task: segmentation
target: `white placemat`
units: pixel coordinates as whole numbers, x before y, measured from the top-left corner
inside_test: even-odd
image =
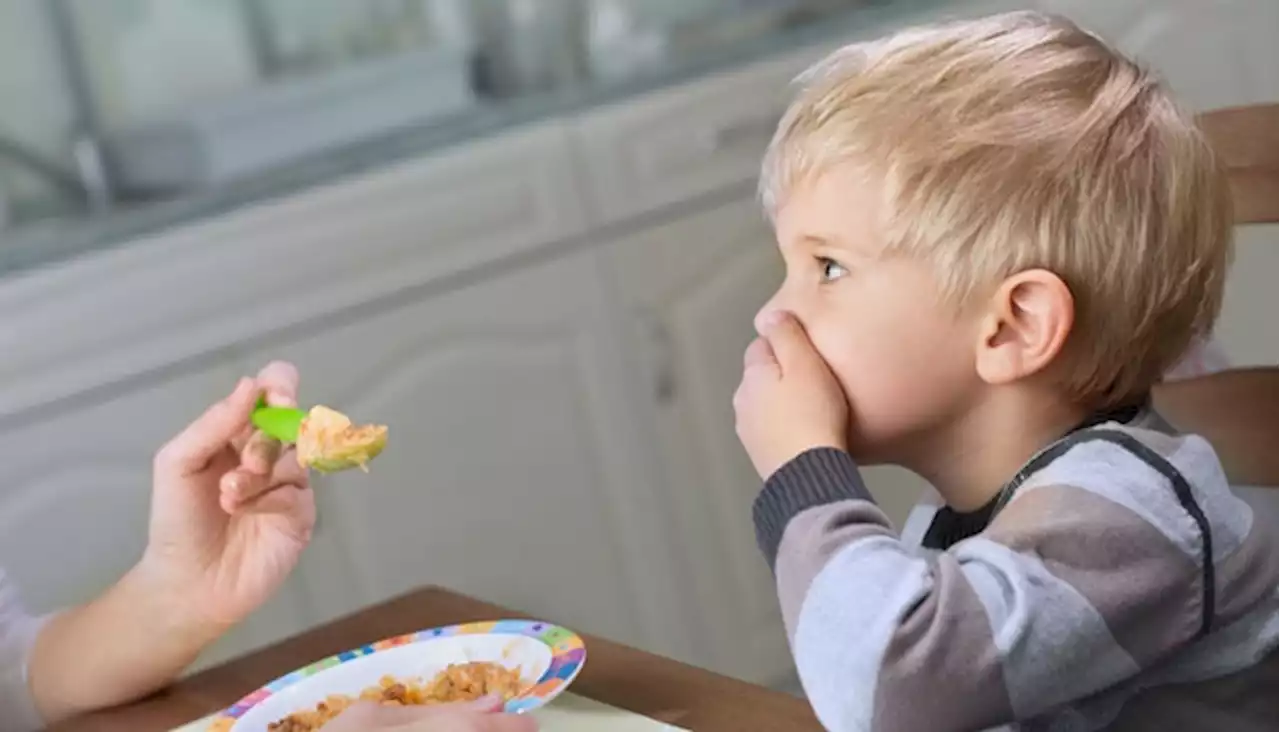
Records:
[[[548,706],[532,713],[539,720],[540,732],[688,732],[680,728],[665,724],[643,716],[594,701],[587,698],[566,693],[560,696]],[[213,717],[208,717],[176,729],[171,732],[205,732]]]

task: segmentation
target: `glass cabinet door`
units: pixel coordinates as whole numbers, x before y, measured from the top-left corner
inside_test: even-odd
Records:
[[[267,70],[282,73],[295,73],[336,66],[366,58],[393,54],[421,48],[432,43],[434,36],[431,20],[435,4],[427,0],[363,0],[357,3],[346,0],[241,0],[258,57]]]
[[[222,0],[60,0],[69,5],[79,56],[83,59],[91,101],[102,126],[112,128],[163,117],[187,106],[244,91],[258,82],[259,76],[244,30],[241,8],[235,3]]]
[[[429,46],[436,40],[432,19],[441,13],[442,0],[60,0],[69,3],[92,91],[93,101],[105,127],[112,128],[162,118],[189,105],[215,101],[281,77],[305,76]]]

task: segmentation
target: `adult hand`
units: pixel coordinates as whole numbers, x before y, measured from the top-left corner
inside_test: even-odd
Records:
[[[189,599],[192,610],[213,625],[225,627],[241,620],[266,601],[291,572],[310,539],[315,520],[315,505],[306,470],[300,467],[292,450],[254,430],[249,419],[260,395],[272,406],[296,406],[298,372],[291,364],[276,361],[262,370],[255,379],[242,379],[228,397],[211,407],[156,454],[149,543],[141,568],[154,573]]]
[[[58,613],[38,633],[28,669],[28,681],[37,710],[47,725],[73,715],[134,700],[168,684],[230,626],[260,606],[288,576],[310,538],[315,519],[315,505],[303,471],[292,452],[254,432],[249,417],[261,393],[274,405],[294,405],[298,376],[289,364],[273,363],[253,379],[242,379],[231,395],[216,404],[161,449],[155,457],[149,543],[141,562],[93,602]]]
[[[475,702],[430,706],[390,706],[364,702],[352,706],[324,727],[325,732],[537,732],[537,722],[528,715],[501,714],[502,702],[496,698],[487,698]]]
[[[734,397],[737,434],[760,476],[766,480],[780,467],[807,450],[819,447],[847,448],[848,404],[839,383],[810,341],[801,324],[791,314],[779,311],[765,316],[763,333],[745,351],[743,376]]]

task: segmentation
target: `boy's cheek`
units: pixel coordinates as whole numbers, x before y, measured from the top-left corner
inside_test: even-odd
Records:
[[[850,454],[859,461],[869,464],[877,461],[884,430],[890,426],[882,423],[895,421],[895,408],[884,397],[889,396],[896,385],[892,376],[887,381],[878,364],[860,359],[847,358],[834,364],[829,362],[839,384],[848,409],[848,421],[846,425],[846,439]]]
[[[859,397],[865,390],[876,388],[878,367],[875,348],[865,348],[859,345],[861,340],[857,330],[848,318],[838,319],[818,317],[811,314],[807,322],[802,316],[798,316],[806,331],[815,350],[835,376],[847,405],[849,418],[846,430],[851,447],[858,442]]]
[[[815,350],[834,372],[839,362],[846,359],[851,348],[851,329],[841,327],[825,318],[806,316],[802,312],[795,315],[801,324]]]
[[[823,360],[836,378],[852,408],[851,395],[856,394],[858,385],[861,380],[859,372],[865,370],[859,367],[861,349],[856,347],[849,328],[827,328],[816,326],[808,331],[810,339],[816,352]],[[864,352],[863,357],[870,354]]]

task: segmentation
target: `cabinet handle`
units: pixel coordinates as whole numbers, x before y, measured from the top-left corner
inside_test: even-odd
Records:
[[[782,114],[775,114],[772,113],[735,120],[715,129],[712,136],[712,149],[718,151],[723,150],[746,141],[753,143],[766,144],[772,138]]]
[[[673,402],[677,394],[677,381],[674,360],[674,349],[669,329],[661,318],[655,312],[647,311],[643,317],[646,335],[650,345],[652,376],[653,380],[652,389],[655,402],[664,406]]]
[[[782,115],[778,113],[731,119],[716,127],[703,127],[692,132],[676,129],[662,138],[660,144],[644,145],[643,154],[635,156],[635,164],[643,177],[652,178],[683,174],[691,168],[704,164],[708,159],[725,154],[742,156],[749,152],[752,157],[764,151]]]

